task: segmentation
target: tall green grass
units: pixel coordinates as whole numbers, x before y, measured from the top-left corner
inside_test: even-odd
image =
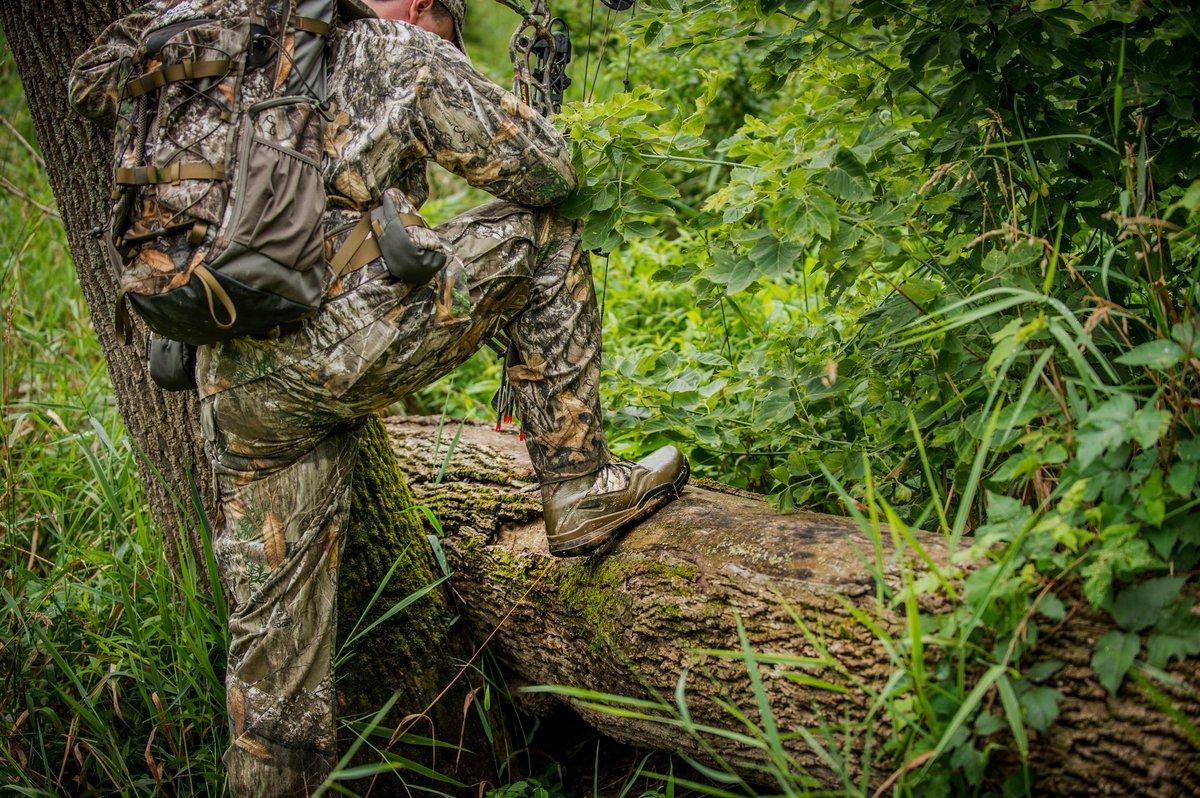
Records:
[[[0,174],[9,190],[0,190],[0,282],[4,311],[0,368],[0,473],[4,474],[0,503],[0,782],[5,790],[27,795],[146,794],[167,789],[183,794],[220,794],[223,781],[218,759],[226,744],[223,683],[224,622],[191,562],[177,579],[166,566],[162,543],[142,500],[136,459],[124,432],[59,221],[48,211],[54,204],[32,143],[33,131],[10,59],[0,59],[0,116],[8,123],[0,132]]]

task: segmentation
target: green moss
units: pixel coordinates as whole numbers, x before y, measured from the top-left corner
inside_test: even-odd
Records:
[[[400,600],[439,578],[424,528],[381,421],[374,417],[362,428],[353,486],[350,522],[339,574],[338,643],[339,651],[353,627],[365,627]],[[454,613],[443,591],[434,590],[356,642],[353,656],[339,675],[339,691],[343,698],[343,713],[367,712],[383,703],[396,688],[413,695],[414,702],[421,699],[425,686],[447,667],[444,656],[456,647],[447,645],[448,625]],[[395,561],[400,561],[375,605],[363,616],[363,610]],[[412,703],[402,700],[398,704],[412,710]]]
[[[670,591],[673,595],[684,597],[694,595],[695,591],[692,584],[698,579],[699,569],[692,565],[667,567],[666,572],[672,579]]]
[[[678,617],[682,615],[682,609],[679,605],[671,603],[661,603],[656,606],[660,614],[670,617]]]
[[[353,479],[351,516],[339,576],[338,649],[354,627],[365,628],[396,603],[441,577],[428,540],[423,515],[417,510],[381,419],[371,418],[360,432],[358,460]],[[393,727],[405,716],[421,711],[458,675],[459,665],[470,657],[474,643],[461,625],[450,626],[457,614],[447,590],[437,588],[399,612],[353,644],[353,654],[338,673],[339,711],[343,718],[370,716],[398,690],[400,695],[390,716],[382,722]],[[468,754],[456,759],[443,751],[435,762],[439,771],[470,783],[495,778],[489,737],[473,713],[465,720],[462,709],[467,694],[483,685],[473,672],[461,677],[430,711],[436,736],[453,734],[453,743],[461,739]],[[431,767],[435,764],[429,746],[401,745],[395,751]],[[488,715],[496,751],[506,750],[505,734],[495,710]],[[369,613],[363,610],[395,562],[394,572]],[[362,746],[358,764],[373,761],[370,746]],[[405,778],[409,785],[422,784],[421,778],[409,772]],[[423,723],[413,733],[428,734],[431,728]],[[344,747],[350,738],[345,733],[339,743]],[[366,783],[351,788],[364,793]],[[389,786],[382,794],[395,794]]]
[[[558,586],[559,598],[566,609],[580,617],[591,633],[593,651],[599,651],[608,644],[618,617],[623,615],[628,602],[622,600],[622,590],[626,582],[634,576],[671,582],[671,594],[682,596],[693,595],[691,584],[699,575],[698,567],[688,564],[661,564],[650,561],[626,562],[605,558],[593,561],[589,560],[572,567],[561,576]],[[674,617],[682,615],[682,608],[678,604],[666,603],[657,606],[664,614]]]
[[[605,559],[597,561],[586,561],[567,570],[560,579],[558,587],[559,597],[566,609],[582,618],[591,632],[593,649],[602,648],[610,639],[613,620],[618,606],[615,600],[619,588],[624,582],[624,567]]]

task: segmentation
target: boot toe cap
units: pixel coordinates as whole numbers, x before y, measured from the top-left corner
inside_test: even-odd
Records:
[[[665,445],[638,461],[638,465],[655,474],[664,477],[672,482],[688,469],[688,463],[682,452],[676,447],[672,445]]]

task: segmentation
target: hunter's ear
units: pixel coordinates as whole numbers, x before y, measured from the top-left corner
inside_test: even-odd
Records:
[[[410,8],[410,12],[413,23],[419,18],[430,11],[435,0],[413,0]]]

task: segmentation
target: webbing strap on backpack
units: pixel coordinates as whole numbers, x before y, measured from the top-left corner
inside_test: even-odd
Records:
[[[142,76],[132,79],[125,84],[123,97],[132,99],[160,88],[170,83],[186,80],[224,76],[234,68],[234,63],[229,58],[199,61],[185,60],[153,70]]]
[[[184,180],[198,179],[209,180],[225,180],[225,170],[222,164],[174,162],[162,167],[140,167],[130,168],[120,167],[115,169],[115,183],[121,185],[141,186],[145,185],[175,183]]]
[[[297,16],[293,16],[290,20],[290,26],[297,30],[314,34],[320,36],[328,36],[332,27],[327,23],[319,19]]]
[[[199,264],[192,273],[200,279],[207,298],[208,309],[214,323],[221,329],[231,328],[237,322],[237,310],[231,298],[217,279],[208,268]],[[223,322],[218,319],[214,302],[214,296],[225,309],[228,321]]]
[[[333,257],[330,262],[330,268],[333,273],[334,279],[363,266],[375,259],[384,256],[377,239],[379,232],[372,224],[372,214],[368,212],[363,214]],[[401,212],[395,215],[406,226],[428,227],[427,223],[421,215]]]

